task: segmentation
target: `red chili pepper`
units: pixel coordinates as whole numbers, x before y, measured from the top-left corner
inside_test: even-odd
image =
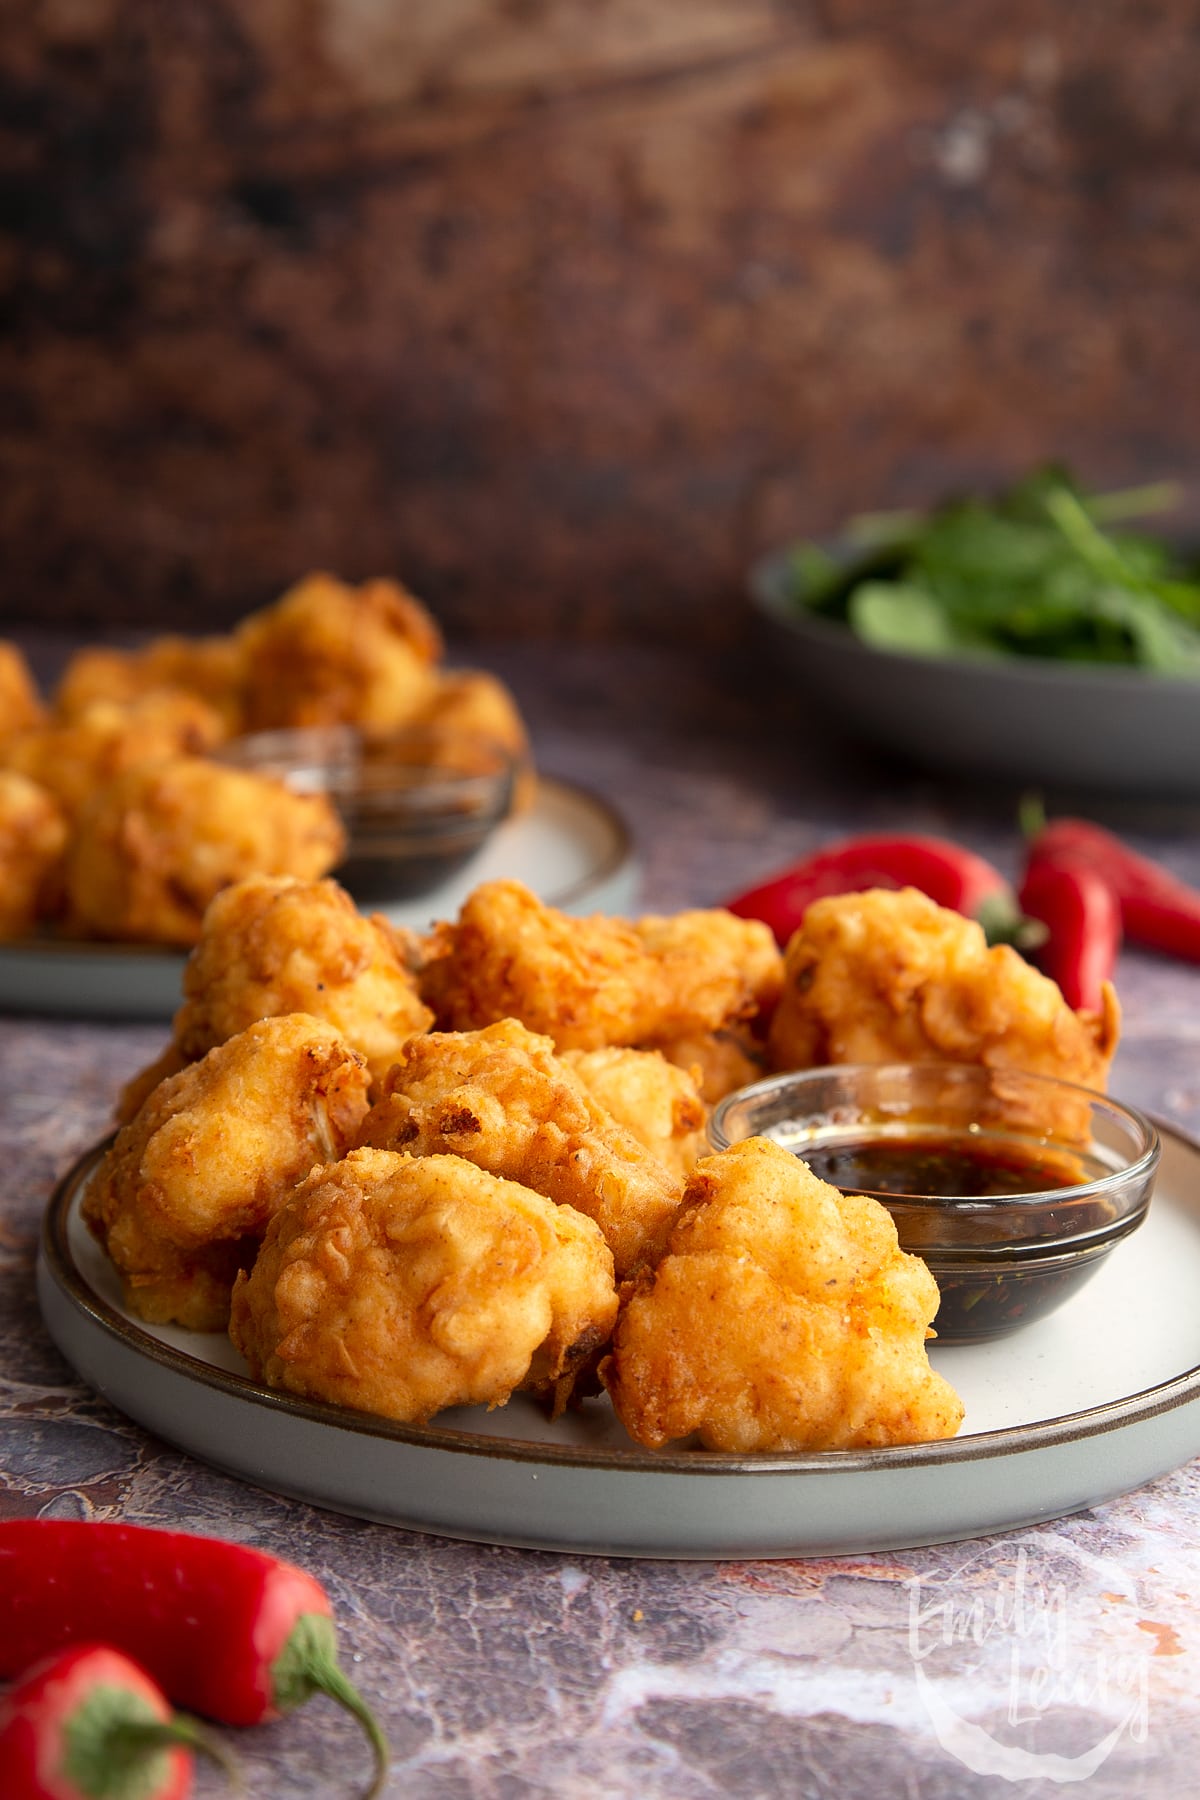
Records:
[[[250,1725],[276,1718],[323,1690],[363,1723],[377,1758],[371,1797],[381,1792],[388,1764],[388,1746],[368,1706],[339,1667],[331,1602],[321,1585],[306,1571],[247,1546],[212,1538],[115,1523],[26,1519],[0,1521],[0,1675],[15,1675],[41,1657],[80,1641],[108,1641],[143,1665],[176,1704],[230,1725]]]
[[[1023,912],[1047,926],[1048,938],[1029,958],[1057,984],[1069,1006],[1076,1010],[1101,1011],[1104,985],[1112,977],[1121,941],[1121,908],[1116,896],[1105,878],[1091,864],[1064,856],[1031,861],[1018,893]]]
[[[980,921],[990,942],[1019,941],[1022,919],[1013,891],[1001,872],[979,855],[940,837],[903,834],[871,834],[838,841],[724,903],[736,915],[765,921],[783,946],[801,923],[807,907],[816,899],[874,888],[917,888],[937,903]]]
[[[0,1703],[0,1792],[6,1800],[185,1800],[192,1790],[193,1750],[202,1750],[229,1767],[227,1756],[190,1721],[173,1713],[164,1693],[143,1669],[110,1645],[90,1644],[75,1647],[39,1662]]]
[[[1200,962],[1200,891],[1184,883],[1161,865],[1133,851],[1110,831],[1079,818],[1060,818],[1036,832],[1029,850],[1030,866],[1053,859],[1087,863],[1108,882],[1119,902],[1123,929],[1127,940],[1185,960]]]

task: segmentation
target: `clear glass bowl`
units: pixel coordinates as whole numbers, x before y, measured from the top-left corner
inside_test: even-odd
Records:
[[[240,767],[278,776],[299,792],[326,792],[337,808],[348,834],[347,855],[333,873],[357,901],[368,904],[399,900],[429,892],[470,861],[511,810],[516,769],[511,752],[493,740],[436,728],[417,727],[372,740],[347,725],[256,733],[222,746],[221,759]]]
[[[891,1211],[903,1249],[922,1256],[935,1276],[942,1298],[934,1326],[941,1342],[979,1342],[1002,1336],[1055,1310],[1086,1281],[1112,1249],[1140,1225],[1150,1201],[1160,1155],[1159,1133],[1144,1115],[1104,1095],[1057,1079],[974,1065],[917,1063],[828,1067],[777,1075],[740,1090],[717,1104],[709,1121],[709,1141],[719,1150],[752,1135],[764,1135],[808,1161],[819,1175],[848,1192],[869,1192]]]

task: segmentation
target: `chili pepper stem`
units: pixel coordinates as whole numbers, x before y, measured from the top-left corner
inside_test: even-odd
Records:
[[[376,1759],[375,1779],[364,1795],[364,1800],[375,1800],[382,1793],[390,1763],[390,1749],[381,1729],[367,1703],[342,1670],[337,1659],[336,1627],[331,1617],[309,1613],[299,1617],[271,1671],[275,1703],[282,1712],[302,1703],[312,1692],[322,1691],[352,1714],[365,1729]]]
[[[989,947],[1006,942],[1024,954],[1039,948],[1047,941],[1048,930],[1042,922],[1029,916],[1013,906],[1011,899],[1005,894],[986,896],[979,904],[975,916],[982,928]]]
[[[155,1752],[181,1748],[206,1755],[223,1769],[237,1793],[244,1792],[239,1768],[224,1748],[193,1720],[179,1713],[167,1719],[154,1717],[144,1697],[108,1681],[97,1687],[63,1724],[64,1771],[81,1793],[117,1800],[123,1795],[147,1792],[148,1768]]]

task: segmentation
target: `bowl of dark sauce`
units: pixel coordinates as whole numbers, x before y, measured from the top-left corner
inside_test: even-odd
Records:
[[[436,727],[414,727],[374,739],[347,725],[258,732],[222,747],[221,760],[282,779],[298,792],[326,792],[342,818],[348,840],[345,858],[332,873],[360,905],[380,905],[429,893],[469,863],[511,811],[517,770],[512,753],[496,740]]]
[[[1087,1281],[1107,1256],[1142,1223],[1150,1202],[1160,1155],[1158,1132],[1145,1115],[1103,1094],[1050,1077],[966,1064],[918,1063],[829,1067],[774,1076],[731,1094],[713,1110],[709,1138],[718,1151],[751,1135],[765,1135],[802,1158],[821,1179],[847,1193],[868,1193],[891,1212],[902,1248],[925,1259],[942,1295],[934,1326],[940,1342],[977,1343],[1003,1336],[1054,1311]]]

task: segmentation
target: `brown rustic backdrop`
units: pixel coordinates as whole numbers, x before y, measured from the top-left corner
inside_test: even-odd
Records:
[[[1200,471],[1200,8],[1183,0],[240,0],[3,0],[0,4],[0,547],[5,622],[219,627],[311,567],[403,574],[455,632],[628,633],[720,643],[737,628],[739,574],[749,554],[787,533],[829,529],[847,509],[918,501],[1058,453],[1097,483]]]

